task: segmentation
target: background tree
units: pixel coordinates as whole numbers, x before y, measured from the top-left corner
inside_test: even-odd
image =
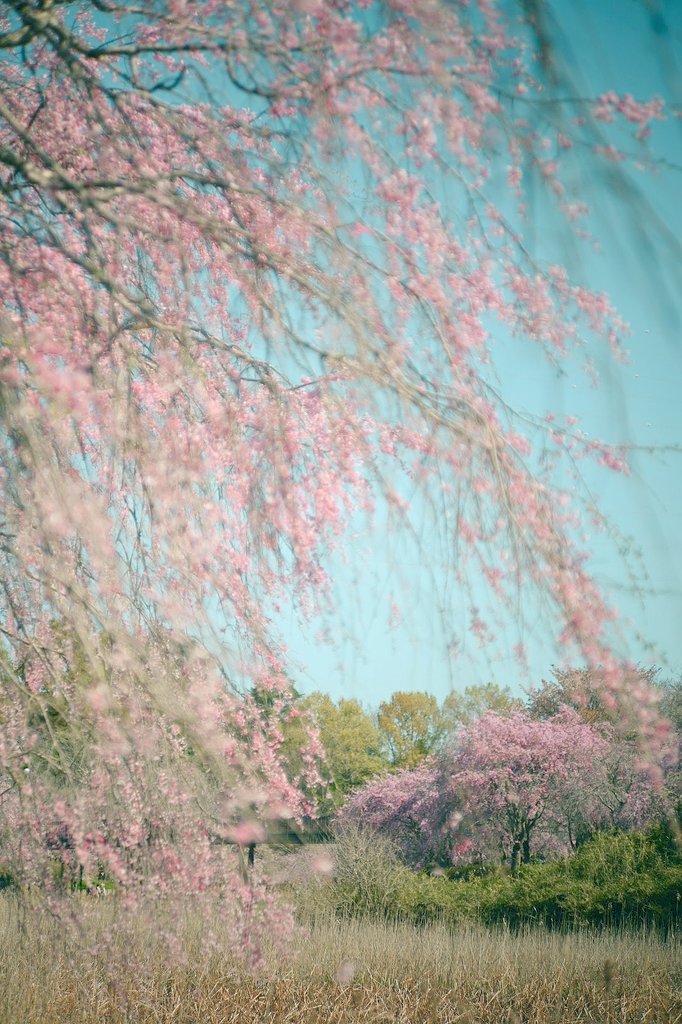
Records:
[[[509,687],[503,687],[490,682],[485,684],[467,686],[461,693],[454,691],[443,700],[442,713],[448,732],[452,732],[461,726],[467,726],[490,710],[500,714],[510,714],[522,709],[523,701],[513,696]]]
[[[642,765],[636,743],[622,735],[608,723],[595,726],[605,745],[598,760],[580,776],[570,776],[559,787],[554,800],[554,827],[557,837],[569,850],[575,850],[600,831],[641,829],[656,820],[667,818],[673,806],[667,781],[662,785],[659,774]],[[668,750],[659,752],[663,778],[672,781],[671,770],[675,760],[671,745]]]
[[[438,747],[444,734],[445,725],[436,698],[425,692],[396,691],[390,700],[381,704],[378,710],[377,719],[379,731],[391,765],[395,767],[414,767]]]
[[[489,712],[459,735],[457,748],[452,761],[453,779],[462,792],[464,806],[468,813],[474,815],[482,834],[488,831],[504,853],[513,871],[530,860],[535,834],[543,831],[551,833],[556,830],[566,787],[584,804],[592,801],[592,778],[595,767],[606,757],[608,743],[598,731],[582,721],[575,711],[565,707],[559,714],[542,721],[533,720],[524,712],[503,716]]]
[[[451,805],[452,793],[448,787],[444,787],[441,771],[433,761],[423,761],[411,769],[405,768],[372,780],[368,784],[352,793],[341,808],[336,818],[337,826],[359,828],[377,832],[390,840],[406,863],[418,869],[441,858],[447,859],[448,823],[453,810]]]
[[[679,740],[682,736],[682,676],[672,679],[656,679],[656,686],[660,702],[659,706],[661,712],[672,724],[677,734]]]
[[[318,723],[306,705],[305,699],[292,683],[289,690],[281,692],[255,687],[251,694],[261,713],[254,723],[256,732],[261,731],[265,723],[270,732],[270,741],[289,783],[305,796],[307,804],[306,811],[311,814],[316,812],[324,790],[323,766],[326,756],[320,742]],[[287,820],[286,826],[291,827],[293,821]]]
[[[528,707],[532,716],[541,719],[553,718],[564,705],[574,708],[587,723],[609,722],[613,724],[632,724],[623,722],[622,712],[605,684],[605,671],[598,666],[590,669],[586,667],[565,669],[554,667],[552,680],[543,680],[540,687],[529,694]],[[630,692],[638,694],[643,703],[651,705],[659,702],[656,687],[656,678],[659,670],[654,667],[630,669],[628,677]]]
[[[564,705],[554,717],[535,720],[525,710],[509,717],[489,713],[461,734],[453,760],[453,778],[470,793],[463,806],[480,817],[480,836],[495,837],[513,869],[529,860],[533,846],[552,850],[574,849],[599,830],[618,828],[640,828],[666,813],[669,802],[659,781],[677,763],[672,743],[659,751],[658,765],[643,765],[636,743],[608,722],[586,723],[576,710]]]
[[[335,703],[328,695],[318,692],[303,699],[302,706],[312,714],[319,729],[319,736],[324,752],[324,769],[329,782],[329,796],[332,806],[338,805],[352,790],[364,784],[374,776],[386,770],[387,762],[383,754],[380,735],[370,715],[365,711],[357,700],[340,699]]]
[[[450,744],[414,769],[405,769],[374,780],[353,794],[340,811],[339,823],[351,822],[380,831],[395,843],[406,862],[418,867],[430,863],[457,863],[475,858],[492,863],[502,857],[514,872],[535,853],[555,854],[574,850],[601,829],[640,828],[664,814],[665,802],[638,759],[635,745],[608,724],[586,724],[574,709],[564,706],[555,717],[539,720],[531,718],[525,709],[504,714],[489,711],[460,729]]]

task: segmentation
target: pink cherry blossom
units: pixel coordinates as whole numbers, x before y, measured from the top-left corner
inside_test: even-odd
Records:
[[[582,209],[567,188],[561,161],[517,108],[535,98],[532,58],[505,5],[486,0],[467,5],[398,0],[347,6],[327,0],[203,1],[200,12],[184,0],[107,8],[69,1],[4,5],[0,27],[5,60],[0,71],[0,477],[2,488],[0,803],[2,856],[24,888],[57,903],[79,879],[109,878],[127,906],[146,900],[219,900],[249,956],[259,958],[259,929],[292,927],[255,873],[243,878],[228,837],[246,842],[277,817],[301,821],[314,810],[309,795],[318,780],[319,740],[311,728],[297,769],[286,772],[282,752],[292,669],[271,611],[279,606],[310,622],[333,606],[328,552],[351,554],[360,517],[411,527],[409,498],[417,488],[425,507],[442,511],[442,538],[459,577],[486,580],[500,608],[515,615],[521,587],[540,591],[560,643],[592,664],[610,665],[609,692],[626,703],[628,675],[611,649],[614,618],[575,539],[592,508],[555,501],[556,472],[584,457],[623,472],[626,454],[553,425],[519,423],[490,383],[497,324],[526,342],[530,356],[558,361],[585,343],[618,352],[624,325],[605,297],[573,284],[565,268],[536,265],[523,239],[525,168],[541,169],[539,189],[570,222]],[[407,816],[421,858],[440,812],[438,775],[425,768],[417,798],[401,776],[385,783],[397,819]],[[592,122],[621,117],[641,139],[664,114],[661,104],[608,93],[593,104],[580,104],[576,141],[589,140]],[[487,196],[498,149],[509,176],[498,204]],[[496,626],[471,608],[471,631],[487,644]],[[657,736],[651,708],[639,725]],[[434,189],[434,168],[444,175],[446,189]]]

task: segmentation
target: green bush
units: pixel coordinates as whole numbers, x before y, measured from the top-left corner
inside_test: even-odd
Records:
[[[515,876],[499,869],[459,878],[414,873],[399,863],[390,845],[361,830],[346,831],[337,844],[335,877],[320,892],[325,908],[344,915],[367,915],[404,920],[421,925],[434,921],[454,922],[472,920],[515,927],[535,923],[551,927],[620,926],[653,926],[669,930],[682,925],[682,854],[663,827],[658,826],[643,833],[614,833],[598,835],[567,860],[525,865]]]
[[[567,860],[525,866],[515,876],[500,875],[454,884],[458,889],[459,904],[467,916],[475,916],[486,922],[504,922],[514,925],[536,922],[551,926],[585,926],[653,925],[668,928],[682,925],[682,858],[677,847],[659,842],[660,834],[651,829],[648,833],[615,833],[598,835]]]
[[[6,869],[0,868],[0,890],[16,887],[16,881],[13,875]]]
[[[424,925],[436,920],[452,920],[458,916],[453,886],[446,878],[410,873],[398,890],[394,908],[394,916],[399,919],[406,920],[419,925]]]

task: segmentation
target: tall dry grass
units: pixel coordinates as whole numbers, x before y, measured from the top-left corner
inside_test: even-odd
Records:
[[[202,922],[189,917],[176,926],[177,947],[172,958],[159,938],[164,922],[138,919],[123,942],[107,942],[114,903],[73,900],[82,929],[78,940],[58,922],[23,911],[10,896],[0,898],[0,1024],[290,1024],[503,1024],[627,1024],[680,1024],[682,1020],[682,947],[677,939],[666,942],[652,934],[557,934],[538,930],[518,933],[467,926],[452,932],[440,927],[425,928],[320,918],[285,951],[270,951],[269,965],[254,976],[247,974],[230,953],[235,937],[225,934],[223,955],[202,956],[202,932],[209,927],[220,935],[220,921]]]

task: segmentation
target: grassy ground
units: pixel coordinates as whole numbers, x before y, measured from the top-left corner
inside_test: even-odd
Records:
[[[549,1024],[645,1022],[649,1024],[682,1024],[682,947],[677,939],[666,942],[653,935],[583,933],[564,935],[537,930],[517,934],[468,926],[453,932],[435,926],[424,929],[364,922],[319,920],[285,952],[273,953],[268,970],[253,978],[241,971],[229,954],[230,936],[225,936],[225,954],[207,958],[200,953],[197,921],[177,937],[185,962],[170,961],[155,939],[158,924],[139,920],[121,944],[105,943],[112,906],[82,899],[83,930],[77,943],[57,921],[20,914],[11,897],[0,899],[0,1024],[245,1024],[382,1024],[465,1024]]]

